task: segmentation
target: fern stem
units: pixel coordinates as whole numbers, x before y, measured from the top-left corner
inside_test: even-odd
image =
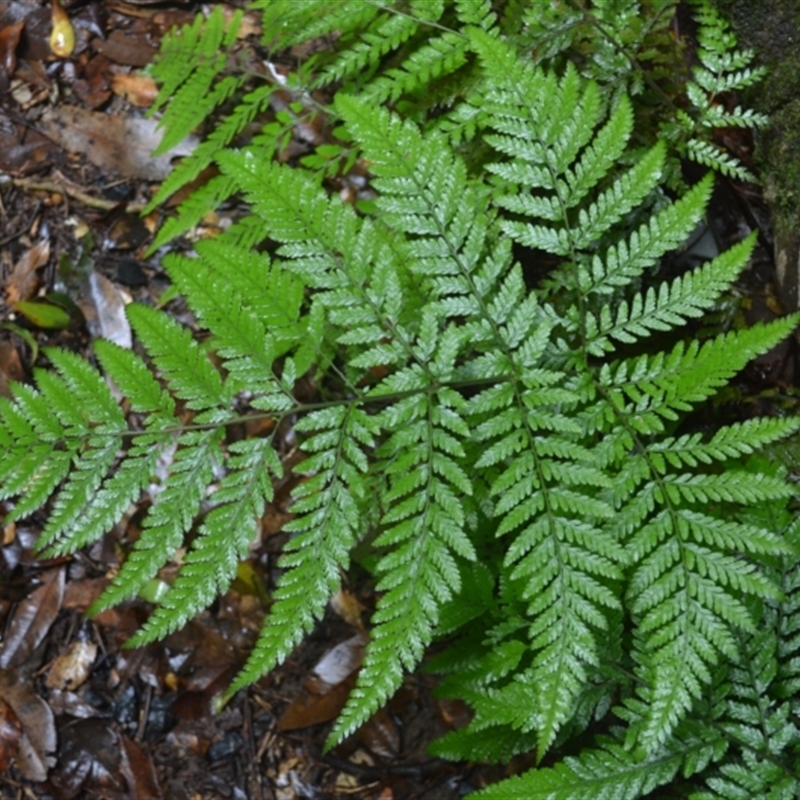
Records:
[[[341,398],[310,403],[296,403],[289,409],[284,410],[278,415],[274,412],[255,412],[227,417],[224,422],[194,423],[158,427],[158,433],[169,434],[179,434],[189,431],[207,431],[258,420],[277,419],[276,427],[289,417],[305,415],[314,411],[345,406],[367,406],[371,404],[390,404],[406,398],[445,388],[457,390],[468,390],[515,381],[514,375],[500,375],[480,378],[458,379],[442,381],[432,377],[430,385],[399,391],[370,394],[361,394],[357,397]],[[104,435],[127,438],[153,434],[153,429],[125,429],[115,430],[107,426],[103,431]],[[71,441],[87,441],[98,434],[90,432],[76,432],[69,437]]]
[[[455,35],[463,39],[469,38],[460,31],[434,21],[422,19],[400,9],[394,6],[388,6],[374,0],[364,0],[370,5],[383,11],[412,20],[420,25]]]

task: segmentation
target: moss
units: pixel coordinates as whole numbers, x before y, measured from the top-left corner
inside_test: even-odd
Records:
[[[718,8],[730,21],[742,45],[756,50],[758,62],[767,66],[769,72],[766,78],[741,99],[745,104],[770,116],[770,124],[756,138],[756,162],[764,183],[765,197],[770,204],[773,216],[776,262],[782,293],[790,308],[800,308],[800,148],[800,9],[800,0],[763,0],[755,4],[750,0],[717,0]]]
[[[797,49],[800,38],[800,0],[763,0],[755,4],[750,0],[717,0],[718,9],[731,23],[742,45],[756,50],[758,61],[769,68],[770,74],[762,85],[754,88],[747,99],[752,106],[766,113],[773,113],[785,104],[798,96],[800,87],[800,54]]]
[[[769,69],[767,77],[743,98],[747,105],[772,117],[772,124],[761,138],[761,149],[768,152],[761,152],[761,166],[782,173],[787,169],[786,157],[800,156],[800,151],[784,138],[793,139],[798,128],[795,123],[799,112],[796,107],[800,93],[800,0],[764,0],[756,4],[748,0],[718,0],[717,5],[730,21],[742,45],[755,50],[758,61]],[[793,176],[798,173],[791,169]]]
[[[770,188],[770,198],[782,213],[796,209],[800,206],[800,121],[800,98],[785,105],[772,116],[770,126],[761,136],[761,164],[763,172],[775,186]]]

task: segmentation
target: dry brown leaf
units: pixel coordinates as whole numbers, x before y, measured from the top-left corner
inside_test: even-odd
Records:
[[[140,107],[150,107],[157,96],[158,90],[157,84],[152,77],[138,74],[115,74],[112,79],[112,89],[115,94],[123,96],[133,105]]]
[[[93,338],[104,338],[130,350],[132,346],[132,332],[125,313],[126,300],[114,284],[108,278],[93,270],[88,279],[87,286],[78,299],[77,303],[84,315],[90,332]]]
[[[340,589],[330,600],[331,607],[336,614],[349,624],[354,627],[363,632],[365,629],[361,618],[361,614],[363,607],[354,594],[348,590]]]
[[[137,744],[123,733],[120,738],[122,744],[120,769],[128,784],[130,795],[138,800],[160,800],[163,796],[158,780],[153,762],[149,754],[145,753]]]
[[[43,583],[32,591],[29,596],[18,604],[9,623],[0,653],[0,669],[15,668],[25,663],[47,634],[61,607],[63,597],[65,580],[63,567],[46,571],[42,576]]]
[[[20,21],[13,24],[7,25],[0,30],[0,63],[5,70],[6,74],[11,77],[15,71],[17,62],[16,57],[16,51],[24,25],[24,21]]]
[[[17,348],[11,342],[7,341],[0,341],[0,395],[10,398],[12,395],[8,383],[10,381],[23,381],[25,374]]]
[[[355,682],[355,678],[329,688],[322,694],[315,694],[304,688],[295,698],[279,719],[277,727],[279,731],[291,731],[329,722],[340,713]]]
[[[46,678],[46,686],[51,689],[68,690],[73,691],[85,682],[88,677],[97,654],[97,645],[90,641],[77,639],[71,643],[67,652],[58,656],[54,661]]]
[[[308,680],[278,722],[278,729],[284,731],[308,727],[330,721],[341,711],[355,682],[356,673],[362,662],[367,638],[365,634],[360,633],[328,650],[314,668],[315,677]]]
[[[126,781],[121,773],[121,749],[118,735],[111,721],[98,718],[69,720],[59,730],[60,741],[58,765],[50,777],[51,782],[56,788],[60,797],[68,798],[85,797],[135,797],[132,793],[124,793]]]
[[[107,39],[95,39],[92,43],[95,49],[110,60],[122,65],[136,67],[147,67],[152,61],[158,49],[150,42],[146,32],[114,30]]]
[[[36,271],[48,262],[50,255],[50,243],[49,238],[43,238],[25,252],[13,267],[6,285],[6,296],[9,306],[21,301],[26,301],[33,297],[38,287],[38,278]]]
[[[189,155],[197,145],[197,137],[190,136],[170,151],[155,158],[151,155],[160,142],[161,136],[157,120],[149,118],[125,117],[87,110],[76,106],[61,105],[49,109],[43,114],[40,126],[43,131],[68,151],[85,155],[92,163],[104,170],[130,178],[156,181],[163,180],[171,171],[172,160],[177,157]]]
[[[375,755],[387,760],[396,759],[401,747],[401,740],[399,730],[385,707],[378,710],[355,734],[358,741]]]
[[[0,776],[6,771],[19,752],[22,736],[22,725],[13,709],[7,701],[0,696]]]
[[[56,145],[48,138],[34,130],[29,131],[21,126],[0,126],[0,170],[15,174],[23,174],[35,171],[43,165],[47,164],[53,153],[57,151]]]
[[[62,605],[63,609],[74,609],[82,613],[86,611],[108,586],[111,578],[105,577],[98,578],[88,578],[70,581],[66,586]]]
[[[55,764],[55,758],[51,755],[56,749],[57,740],[54,716],[48,704],[34,692],[28,682],[24,681],[17,672],[9,670],[0,670],[0,696],[10,707],[21,724],[22,734],[15,760],[16,767],[25,779],[39,782],[46,780],[49,769]]]
[[[72,84],[72,89],[76,97],[80,100],[82,105],[86,105],[94,109],[98,108],[105,104],[111,96],[110,82],[112,77],[109,60],[100,54],[89,60],[84,69],[82,77],[75,79]]]

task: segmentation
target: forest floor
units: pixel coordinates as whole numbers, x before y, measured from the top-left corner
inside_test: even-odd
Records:
[[[434,676],[411,675],[389,705],[332,753],[323,754],[324,739],[353,682],[367,634],[362,619],[375,602],[372,586],[348,586],[336,597],[323,621],[282,667],[219,709],[215,703],[245,660],[267,610],[289,513],[287,480],[262,519],[261,534],[232,589],[180,632],[142,649],[122,648],[153,607],[142,597],[90,618],[84,613],[117,571],[152,497],[147,495],[107,537],[71,558],[40,560],[34,547],[46,518],[38,515],[0,529],[0,798],[271,799],[453,800],[528,765],[523,759],[505,768],[448,763],[425,755],[430,740],[468,721],[467,708],[433,697]],[[169,286],[159,262],[164,253],[143,257],[169,207],[144,218],[138,213],[167,174],[172,160],[190,151],[191,141],[159,160],[149,156],[161,136],[146,112],[156,88],[145,72],[168,28],[191,20],[200,3],[118,0],[66,3],[78,42],[70,56],[57,58],[50,49],[51,5],[37,0],[0,1],[0,394],[10,396],[9,381],[30,381],[35,368],[47,367],[43,347],[63,347],[90,357],[92,340],[102,336],[131,347],[125,305],[134,301],[155,305]],[[707,225],[683,254],[685,259],[702,258],[753,230],[761,232],[756,257],[725,312],[752,322],[782,314],[775,290],[768,216],[757,188],[719,181]],[[730,391],[752,403],[780,403],[797,382],[795,344],[789,342],[755,362]],[[208,215],[191,234],[170,247],[183,248],[230,225],[234,208]],[[193,319],[178,298],[164,307],[192,328]],[[172,577],[166,568],[151,587],[154,594]],[[257,41],[257,20],[249,20],[243,34]],[[0,521],[11,505],[0,503]]]

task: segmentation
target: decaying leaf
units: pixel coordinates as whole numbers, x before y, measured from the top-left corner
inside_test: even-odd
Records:
[[[110,60],[123,65],[137,67],[144,67],[151,63],[157,51],[147,36],[144,32],[137,32],[114,30],[105,40],[99,39],[95,40],[93,44],[97,50]]]
[[[78,300],[78,304],[83,312],[93,338],[105,338],[129,350],[132,346],[132,332],[125,313],[126,302],[118,289],[110,280],[94,270],[89,276],[86,289]]]
[[[156,97],[159,89],[153,77],[136,74],[115,74],[112,79],[112,89],[114,93],[125,97],[132,105],[145,108],[151,106]]]
[[[4,340],[0,340],[0,396],[11,397],[11,392],[9,386],[9,381],[21,381],[24,377],[24,372],[18,350],[11,341]]]
[[[110,721],[96,718],[71,720],[59,728],[60,740],[58,767],[51,776],[51,781],[57,788],[62,796],[73,798],[80,796],[131,797],[136,795],[125,793],[126,782],[121,773],[121,749],[118,735]]]
[[[303,728],[330,721],[336,717],[343,707],[355,680],[355,674],[362,662],[367,638],[365,634],[359,633],[329,650],[316,665],[314,669],[314,677],[304,683],[303,689],[294,699],[278,722],[278,729],[284,731]]]
[[[361,631],[365,631],[361,615],[363,607],[356,596],[351,592],[345,589],[341,589],[332,596],[330,601],[331,609],[346,622]]]
[[[0,776],[6,771],[19,752],[22,736],[22,725],[10,704],[0,696]]]
[[[16,52],[24,25],[24,21],[19,21],[15,23],[7,25],[0,30],[0,63],[8,76],[12,76],[15,72],[17,63]]]
[[[67,652],[57,657],[53,663],[47,676],[46,683],[47,688],[62,690],[66,689],[73,691],[86,681],[97,654],[97,646],[91,640],[77,639],[71,643]]]
[[[54,716],[48,705],[15,670],[0,670],[0,697],[10,708],[20,724],[21,732],[18,749],[14,759],[15,765],[24,778],[33,781],[44,781],[47,777],[49,769],[55,765],[55,759],[52,755],[56,748],[57,740]]]
[[[0,654],[0,669],[16,668],[25,663],[47,634],[61,607],[64,590],[65,577],[63,567],[46,571],[42,576],[42,584],[32,591],[29,596],[18,604],[8,625]]]
[[[155,158],[151,154],[162,138],[157,119],[129,118],[88,110],[75,106],[62,105],[47,110],[42,116],[41,129],[68,151],[85,155],[93,163],[104,170],[130,178],[149,180],[163,180],[170,172],[173,158],[189,155],[197,145],[196,137],[188,137],[173,149]]]
[[[6,299],[9,305],[13,305],[21,301],[29,300],[36,292],[38,285],[38,279],[37,270],[46,264],[50,257],[50,238],[46,237],[41,239],[24,253],[12,268],[11,273],[6,284]]]

